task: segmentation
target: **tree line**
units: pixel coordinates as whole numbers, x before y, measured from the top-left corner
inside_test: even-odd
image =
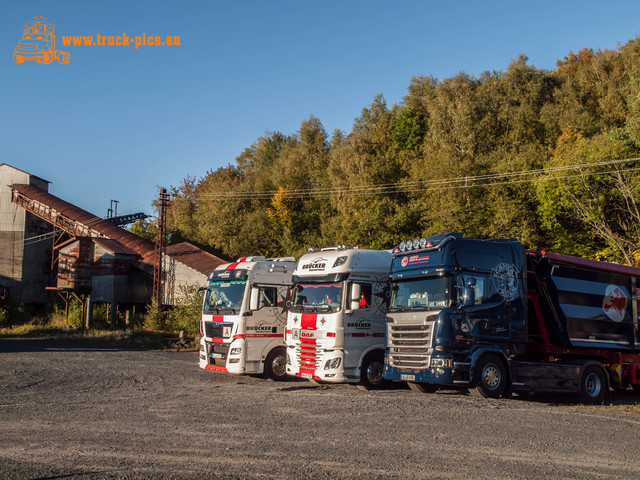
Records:
[[[390,249],[401,241],[444,232],[462,232],[468,237],[518,239],[528,248],[638,265],[640,234],[640,39],[634,39],[613,50],[586,49],[565,56],[552,71],[534,68],[523,55],[512,61],[505,72],[494,71],[472,76],[462,73],[442,81],[427,75],[412,78],[403,101],[389,106],[380,94],[354,121],[351,132],[335,131],[328,135],[319,119],[311,115],[294,134],[271,132],[259,138],[230,164],[208,172],[201,179],[188,176],[170,190],[174,197],[167,216],[172,242],[187,240],[230,260],[244,255],[299,256],[308,249],[343,244],[363,248]]]

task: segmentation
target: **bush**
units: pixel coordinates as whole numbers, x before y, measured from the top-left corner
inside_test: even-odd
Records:
[[[0,328],[4,328],[10,326],[10,322],[9,320],[10,316],[8,311],[6,307],[4,307],[0,306]]]
[[[22,325],[30,321],[32,316],[33,312],[23,304],[17,304],[9,301],[0,304],[0,327],[2,328]]]
[[[179,292],[177,304],[173,310],[167,312],[166,325],[166,330],[175,331],[183,331],[189,335],[195,335],[199,333],[200,329],[200,322],[202,315],[202,292],[198,292],[199,287],[196,283],[179,286]]]
[[[73,299],[69,304],[69,311],[67,320],[67,324],[72,327],[76,328],[80,328],[83,326],[82,311],[82,303],[76,299]]]
[[[147,310],[144,316],[144,327],[147,329],[156,330],[160,330],[163,328],[164,320],[165,313],[162,313],[156,300],[153,298],[151,304],[147,308]]]

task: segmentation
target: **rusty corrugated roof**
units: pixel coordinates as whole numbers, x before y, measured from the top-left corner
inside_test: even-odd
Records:
[[[197,247],[187,242],[184,242],[179,244],[167,246],[166,249],[166,254],[178,261],[201,273],[207,275],[218,266],[228,262]]]
[[[119,241],[105,238],[93,238],[93,242],[101,246],[110,252],[116,255],[123,255],[140,256],[136,252],[120,243]]]
[[[155,247],[153,243],[117,226],[112,223],[38,188],[34,186],[22,184],[15,184],[10,187],[29,198],[41,203],[62,214],[72,220],[87,226],[105,236],[105,239],[93,238],[97,242],[103,242],[107,239],[111,248],[129,251],[142,257],[136,266],[153,276],[154,253]],[[193,269],[206,275],[217,266],[227,262],[212,255],[189,243],[186,242],[166,247],[166,253],[177,261],[183,263]]]
[[[103,219],[34,186],[22,184],[14,184],[9,187],[28,197],[41,203],[46,205],[73,220],[83,224],[98,232],[108,238],[117,241],[124,246],[129,248],[141,256],[141,263],[140,268],[146,271],[153,270],[155,244],[115,225],[108,221]]]

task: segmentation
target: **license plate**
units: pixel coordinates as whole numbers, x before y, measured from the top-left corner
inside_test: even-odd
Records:
[[[211,358],[220,359],[224,358],[223,357],[223,354],[219,353],[212,353],[210,354]]]
[[[301,376],[302,378],[311,379],[313,378],[313,375],[309,373],[302,373]]]
[[[401,380],[408,381],[415,381],[416,377],[414,374],[401,374]]]

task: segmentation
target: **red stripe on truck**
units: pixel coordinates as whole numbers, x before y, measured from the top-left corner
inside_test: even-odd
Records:
[[[212,365],[208,365],[204,368],[207,370],[217,371],[222,372],[228,372],[228,370],[224,367]]]
[[[317,328],[317,314],[302,314],[301,317],[301,328],[303,329],[312,330],[316,330]]]
[[[310,338],[300,338],[300,374],[306,374],[315,377],[316,355],[316,339]],[[317,314],[301,314],[301,331],[317,330]]]
[[[225,270],[232,270],[236,268],[239,264],[239,262],[233,262],[235,263],[231,263],[225,267]]]

